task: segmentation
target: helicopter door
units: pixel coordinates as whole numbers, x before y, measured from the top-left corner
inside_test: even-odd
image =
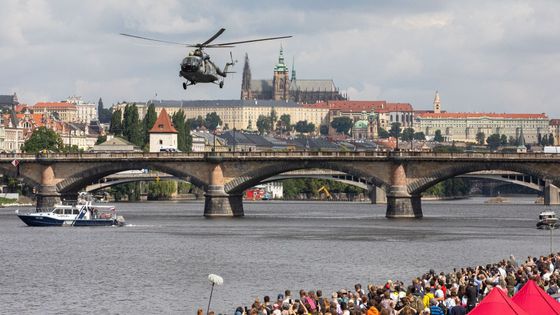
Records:
[[[189,56],[184,58],[182,63],[181,66],[183,71],[190,72],[197,72],[201,64],[201,58],[196,56]]]

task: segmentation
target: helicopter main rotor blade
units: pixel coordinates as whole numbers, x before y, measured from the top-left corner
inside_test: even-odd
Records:
[[[198,46],[193,46],[189,44],[181,43],[170,41],[156,39],[150,38],[134,35],[122,33],[120,33],[120,35],[145,40],[158,42],[170,44],[185,46],[190,47],[196,47]]]
[[[208,45],[205,47],[212,48],[222,47],[224,46],[238,44],[246,43],[264,41],[281,39],[290,38],[293,36],[281,36],[279,37],[275,37],[256,39],[252,40],[240,41],[223,43]]]
[[[207,40],[201,44],[198,44],[199,47],[204,47],[208,45],[211,42],[221,35],[225,30],[225,28],[221,28],[219,31]]]

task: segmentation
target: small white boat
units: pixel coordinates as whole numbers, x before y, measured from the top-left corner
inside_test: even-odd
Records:
[[[558,219],[554,211],[542,211],[539,215],[539,220],[537,224],[537,228],[540,229],[554,229],[558,228]]]
[[[18,209],[15,212],[21,220],[29,226],[110,226],[115,225],[120,226],[124,225],[124,218],[121,216],[117,216],[116,210],[114,206],[109,206],[93,205],[90,201],[85,203],[73,205],[56,205],[52,211],[46,212],[42,212],[20,213]]]

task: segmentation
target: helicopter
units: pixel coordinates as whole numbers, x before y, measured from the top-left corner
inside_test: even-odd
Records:
[[[230,73],[229,68],[235,65],[236,61],[233,60],[232,54],[230,51],[230,61],[226,63],[222,70],[211,61],[209,55],[203,51],[206,48],[232,48],[236,44],[240,44],[263,41],[291,38],[293,36],[288,36],[272,37],[248,40],[222,43],[216,44],[210,44],[226,30],[222,28],[211,37],[202,43],[194,44],[188,44],[164,40],[149,38],[130,34],[120,33],[120,35],[139,39],[196,48],[185,57],[180,64],[179,76],[188,81],[182,83],[182,87],[186,90],[188,86],[194,85],[198,83],[212,83],[217,84],[222,89],[224,85],[224,78]]]

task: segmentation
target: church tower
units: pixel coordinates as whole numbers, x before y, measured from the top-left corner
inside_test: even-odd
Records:
[[[281,46],[278,62],[274,69],[273,86],[273,100],[288,100],[289,96],[289,71],[284,61],[283,50]]]
[[[246,52],[245,58],[245,62],[243,70],[242,78],[241,95],[241,99],[244,100],[249,100],[253,98],[251,88],[251,70],[250,70],[248,54]]]
[[[435,96],[433,104],[433,109],[434,113],[440,113],[441,111],[440,97],[438,91],[436,91],[435,94]]]

